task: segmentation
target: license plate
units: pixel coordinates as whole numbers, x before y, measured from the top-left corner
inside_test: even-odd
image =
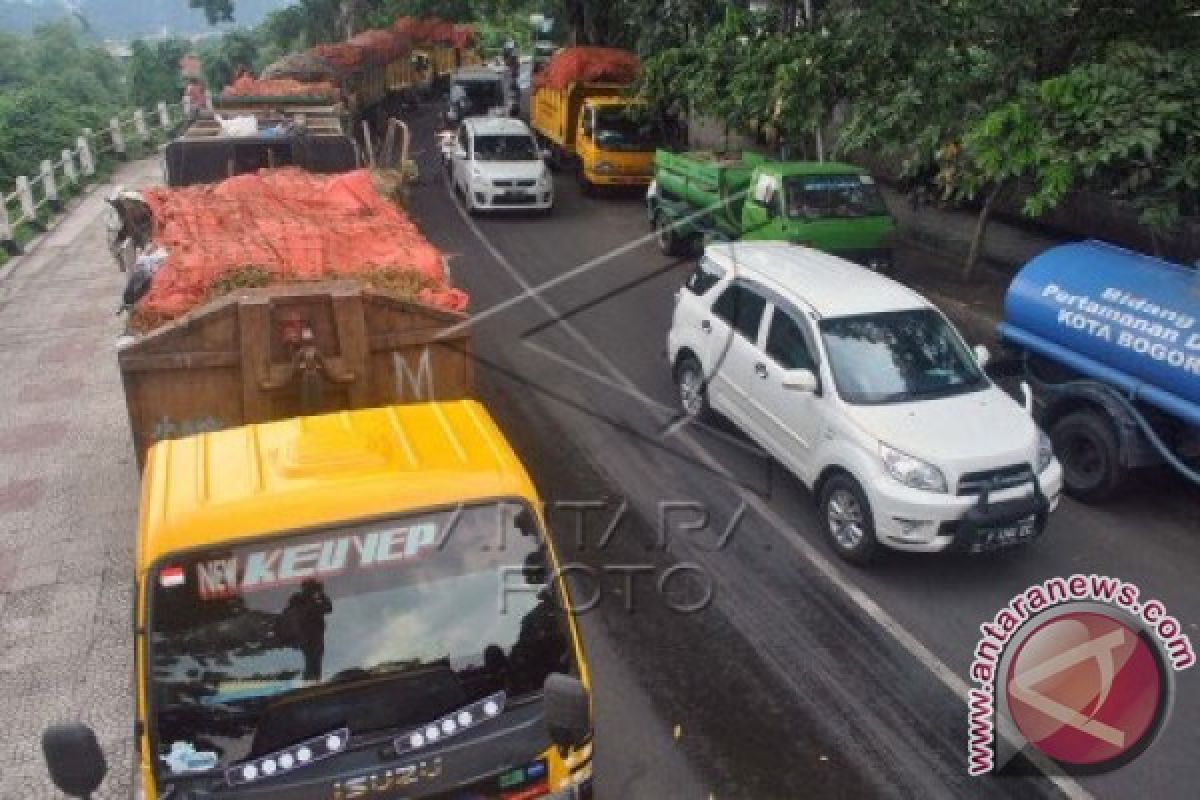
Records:
[[[1014,545],[1032,537],[1036,531],[1036,515],[1031,515],[1015,523],[1005,526],[980,529],[979,534],[980,543],[985,547],[1004,547]]]

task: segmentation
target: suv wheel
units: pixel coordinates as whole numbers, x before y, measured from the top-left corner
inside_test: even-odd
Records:
[[[692,356],[686,356],[678,364],[675,371],[676,383],[681,411],[687,418],[697,420],[705,418],[709,412],[705,381],[702,368],[698,361]]]
[[[823,486],[820,493],[819,508],[828,538],[838,555],[845,560],[857,564],[865,564],[877,557],[880,547],[876,535],[869,503],[857,481],[847,474],[839,474],[830,478]]]

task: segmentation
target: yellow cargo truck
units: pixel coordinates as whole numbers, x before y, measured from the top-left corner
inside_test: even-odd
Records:
[[[550,163],[558,169],[574,165],[582,189],[586,193],[598,185],[648,185],[653,178],[655,149],[662,143],[654,127],[644,115],[644,102],[627,97],[628,86],[620,84],[573,82],[561,89],[544,86],[535,88],[530,105],[531,125],[543,146],[550,150]]]
[[[135,557],[135,662],[138,771],[144,797],[160,800],[353,800],[357,798],[590,798],[592,725],[588,669],[537,493],[522,465],[486,411],[472,400],[368,409],[255,424],[158,443],[151,449],[144,472]],[[88,797],[104,780],[104,758],[90,729],[76,724],[48,729],[42,742],[53,780],[72,797]]]

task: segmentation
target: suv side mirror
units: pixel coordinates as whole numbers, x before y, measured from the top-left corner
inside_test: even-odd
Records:
[[[71,797],[87,799],[101,785],[107,770],[105,758],[93,731],[85,725],[76,723],[50,726],[42,735],[43,752],[51,779],[61,791]]]
[[[974,355],[978,365],[981,369],[985,368],[990,361],[991,357],[988,348],[981,344],[975,346],[973,349]]]
[[[818,381],[816,375],[812,370],[804,369],[793,369],[783,372],[782,383],[783,387],[792,390],[809,393],[813,393],[817,391],[818,387]]]
[[[591,724],[590,705],[588,694],[582,683],[575,677],[560,673],[552,673],[546,679],[544,686],[544,700],[545,718],[550,738],[555,744],[566,747],[573,747],[583,744],[591,734]]]

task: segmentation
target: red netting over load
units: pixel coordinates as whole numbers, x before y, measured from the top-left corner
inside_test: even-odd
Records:
[[[535,76],[535,86],[539,88],[563,89],[573,82],[602,82],[628,84],[635,80],[640,70],[640,61],[633,53],[616,48],[594,47],[566,47],[555,54],[540,73]]]
[[[337,68],[344,71],[353,69],[363,64],[366,51],[348,42],[330,44],[320,44],[312,48],[311,52],[324,59]]]
[[[222,95],[228,97],[317,97],[335,100],[339,90],[330,82],[305,82],[289,79],[257,79],[246,76],[237,79],[222,91]]]
[[[218,184],[175,189],[155,188],[143,192],[154,218],[154,241],[167,249],[169,256],[155,274],[150,291],[138,303],[133,319],[134,327],[145,331],[186,313],[213,296],[221,281],[236,283],[250,272],[255,280],[240,285],[268,285],[286,282],[358,277],[384,291],[400,294],[411,292],[411,299],[446,310],[464,311],[468,303],[466,293],[447,285],[441,253],[426,240],[409,217],[377,192],[369,172],[361,170],[330,177],[313,175],[295,167],[236,176]]]
[[[393,24],[393,30],[411,35],[413,41],[426,44],[455,44],[455,25],[436,18],[419,19],[411,17],[398,17]]]
[[[366,31],[353,37],[348,43],[364,51],[366,58],[374,63],[389,63],[410,54],[411,46],[411,36],[397,31],[375,29]]]
[[[456,48],[466,48],[474,46],[476,42],[476,32],[473,26],[468,24],[453,25],[453,43]]]

